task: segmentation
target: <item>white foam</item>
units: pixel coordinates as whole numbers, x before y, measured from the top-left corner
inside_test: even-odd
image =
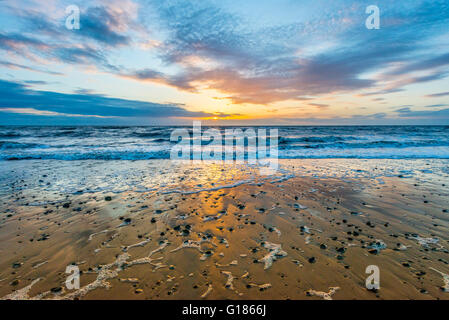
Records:
[[[442,289],[444,292],[449,292],[449,275],[442,272],[432,267],[428,267],[443,276],[444,286],[443,285]]]
[[[428,248],[430,244],[438,244],[439,240],[438,238],[423,238],[419,236],[412,236],[411,239],[418,241],[418,243],[424,247]]]
[[[28,294],[31,289],[33,285],[40,281],[40,278],[38,278],[34,280],[29,285],[24,287],[24,288],[17,290],[12,293],[5,296],[0,299],[2,300],[26,300],[30,299],[29,295]]]
[[[107,233],[108,231],[107,229],[105,230],[91,234],[92,235],[89,235],[88,241],[91,241],[92,240],[94,236],[104,233]]]
[[[233,283],[234,277],[231,272],[227,271],[221,271],[221,273],[225,274],[228,278],[226,283],[225,286],[227,288],[231,290],[235,290],[234,289]]]
[[[316,291],[316,290],[311,289],[306,292],[307,295],[312,296],[317,296],[322,298],[325,300],[332,300],[332,294],[333,296],[336,292],[336,291],[340,289],[339,287],[330,287],[329,290],[329,292]]]
[[[258,261],[264,262],[264,268],[265,270],[271,267],[274,261],[275,261],[280,258],[287,256],[286,252],[282,250],[281,244],[276,244],[268,242],[265,242],[263,246],[270,251],[268,254]]]
[[[142,247],[144,246],[152,240],[150,238],[146,238],[148,239],[142,241],[129,246],[123,248],[124,253],[125,252],[132,248],[137,247]]]
[[[206,298],[210,293],[213,289],[212,284],[210,284],[209,283],[208,288],[201,296],[201,298]]]

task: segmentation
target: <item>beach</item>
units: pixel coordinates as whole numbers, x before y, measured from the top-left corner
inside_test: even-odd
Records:
[[[380,301],[405,300],[449,300],[449,1],[243,1],[186,0],[56,1],[0,1],[0,300],[22,300],[10,303],[15,315],[30,305],[47,308],[32,314],[59,314],[53,307],[60,305],[72,315],[113,312],[154,314],[157,310],[166,317],[277,317],[286,312],[301,317],[324,315],[354,316],[369,312],[384,313]],[[426,304],[408,303],[397,308],[403,317]],[[364,305],[358,313],[347,300]],[[65,302],[53,304],[49,313],[46,300]],[[338,301],[329,306],[325,300]]]
[[[329,159],[279,159],[279,170],[272,175],[261,175],[257,166],[222,162],[192,161],[177,163],[166,159],[144,160],[23,160],[2,162],[0,198],[0,298],[6,299],[312,299],[449,299],[449,160],[443,159]],[[68,289],[65,284],[67,266],[78,266],[80,273],[80,289]],[[380,288],[369,290],[366,286],[366,267],[376,265],[380,272]]]

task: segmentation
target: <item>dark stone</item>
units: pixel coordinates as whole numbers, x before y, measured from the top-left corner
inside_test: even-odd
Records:
[[[336,251],[340,253],[345,253],[347,249],[344,247],[340,247],[339,249],[338,247]]]
[[[41,238],[40,238],[36,241],[44,241],[48,239],[49,237],[49,235],[47,234],[43,234],[42,233]]]
[[[58,286],[60,287],[55,287],[50,289],[51,292],[54,293],[58,293],[62,291],[62,287]]]
[[[19,280],[16,279],[14,280],[9,284],[12,286],[17,286],[19,284]]]

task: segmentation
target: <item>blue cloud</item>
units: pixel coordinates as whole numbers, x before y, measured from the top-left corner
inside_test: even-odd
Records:
[[[449,108],[444,109],[440,110],[424,111],[413,111],[409,109],[411,108],[403,108],[396,111],[398,112],[400,117],[407,118],[415,118],[434,119],[445,120],[446,122],[449,121]]]
[[[437,93],[426,95],[426,97],[440,97],[449,96],[449,92],[440,92],[442,93]]]
[[[446,0],[422,0],[410,2],[378,1],[381,11],[381,29],[368,31],[364,26],[365,8],[371,1],[331,2],[318,11],[304,14],[296,21],[284,21],[280,8],[275,14],[267,11],[266,15],[276,19],[264,25],[264,16],[258,21],[248,19],[249,12],[236,5],[232,10],[220,1],[193,2],[189,0],[153,1],[141,1],[137,15],[130,14],[124,6],[115,9],[116,3],[110,5],[86,3],[81,6],[81,30],[65,30],[63,19],[18,7],[7,13],[9,20],[13,20],[18,27],[3,24],[0,34],[0,51],[6,52],[0,66],[13,69],[18,68],[29,71],[52,72],[35,65],[34,56],[63,64],[91,65],[109,73],[142,81],[161,83],[186,91],[196,92],[205,87],[219,91],[235,103],[250,103],[266,105],[276,102],[290,100],[302,101],[330,94],[353,93],[362,96],[384,95],[405,92],[407,86],[445,79],[449,73],[449,55],[446,42],[442,35],[446,34],[449,23],[449,6]],[[196,116],[179,105],[162,105],[104,97],[88,91],[79,91],[71,95],[54,92],[33,91],[24,85],[2,82],[6,89],[0,102],[10,104],[9,108],[23,108],[26,104],[35,109],[68,114],[87,114],[94,111],[96,116],[147,117],[152,111],[155,116]],[[160,45],[151,48],[151,65],[145,60],[131,62],[128,55],[133,57],[138,43],[149,38],[160,40]],[[209,66],[187,62],[193,55],[201,61],[212,61]],[[446,97],[446,92],[430,94],[426,97]],[[416,115],[411,109],[398,114]],[[429,117],[444,115],[444,112],[428,114]],[[370,118],[381,118],[385,115],[380,112]],[[162,64],[152,64],[159,57]],[[17,63],[24,60],[28,63]]]
[[[160,22],[168,31],[168,37],[160,51],[161,57],[170,63],[178,63],[191,54],[216,60],[220,66],[206,72],[197,68],[186,68],[175,76],[147,73],[147,69],[131,71],[128,75],[137,79],[161,81],[184,90],[194,90],[196,80],[212,83],[212,87],[228,93],[234,103],[250,102],[263,104],[290,99],[296,100],[303,95],[315,95],[375,88],[380,84],[379,80],[363,78],[363,74],[400,63],[404,66],[388,74],[393,75],[406,75],[416,71],[430,70],[448,65],[448,54],[425,51],[424,43],[446,28],[449,21],[449,9],[445,1],[421,1],[408,8],[387,2],[379,4],[386,9],[381,17],[385,23],[380,30],[365,30],[364,25],[364,3],[352,3],[356,10],[348,16],[355,22],[346,29],[339,30],[333,35],[336,45],[330,49],[302,59],[297,54],[298,48],[307,47],[309,38],[307,32],[310,24],[298,23],[260,28],[245,25],[243,18],[235,14],[230,14],[208,2],[198,4],[183,0],[157,4]],[[368,94],[384,94],[402,91],[404,86],[414,83],[421,83],[442,79],[447,76],[446,70],[434,70],[431,75],[413,77],[407,82],[399,83],[393,88],[378,90]],[[313,29],[312,36],[323,37],[331,28],[331,21],[345,18],[329,12],[322,21],[313,21],[325,26],[321,30]],[[337,12],[343,7],[332,8]]]
[[[37,72],[46,73],[52,75],[63,75],[63,73],[53,71],[46,69],[40,68],[38,67],[28,66],[21,64],[5,61],[0,60],[0,66],[2,66],[13,69],[22,69],[30,71]]]
[[[201,117],[212,116],[212,114],[203,112],[194,112],[188,111],[180,105],[172,104],[161,104],[141,101],[112,98],[96,94],[84,93],[68,94],[46,91],[37,91],[29,89],[26,85],[10,81],[0,80],[0,109],[7,110],[14,113],[14,109],[30,108],[39,111],[50,112],[65,115],[92,116],[107,117],[150,117],[154,118],[169,117]]]
[[[109,46],[128,45],[131,41],[129,36],[121,34],[118,32],[114,31],[112,27],[120,27],[120,18],[104,7],[99,6],[97,7],[89,8],[80,14],[80,28],[77,33],[84,37],[90,38]]]

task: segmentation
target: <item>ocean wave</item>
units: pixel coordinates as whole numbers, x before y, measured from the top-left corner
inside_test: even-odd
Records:
[[[64,160],[68,161],[81,160],[142,160],[165,159],[170,159],[170,152],[163,151],[153,152],[137,152],[121,151],[119,152],[101,152],[79,153],[35,153],[13,154],[0,154],[0,160],[14,161],[21,160]]]
[[[170,142],[170,139],[168,138],[159,138],[151,140],[151,142]]]
[[[308,136],[306,137],[295,138],[293,137],[280,137],[279,140],[279,144],[282,145],[286,145],[294,143],[325,143],[341,141],[350,140],[355,140],[356,138],[351,136],[347,137],[335,136]]]
[[[147,138],[157,137],[161,136],[161,132],[159,131],[155,131],[157,132],[139,132],[135,133],[135,132],[130,133],[129,137],[130,136],[132,137]]]
[[[0,132],[0,138],[14,138],[21,137],[21,134],[12,132]]]
[[[330,150],[324,149],[312,150],[312,152],[307,152],[307,150],[298,150],[279,151],[278,159],[336,159],[340,158],[345,159],[437,159],[449,159],[449,148],[440,149],[418,148],[401,152],[397,149],[392,148],[386,149],[372,149],[368,152],[364,152],[360,149],[345,149],[347,150],[335,149]],[[157,151],[139,152],[127,150],[116,151],[59,153],[50,152],[46,153],[18,153],[0,154],[0,160],[12,161],[23,160],[62,160],[66,161],[85,160],[156,160],[154,159],[166,160],[170,160],[170,150]],[[224,160],[224,154],[222,159]]]
[[[128,160],[169,159],[171,147],[176,143],[170,141],[170,136],[174,129],[184,128],[192,135],[192,127],[172,127],[92,126],[80,127],[76,126],[56,127],[23,127],[0,127],[0,160],[46,159],[75,160],[100,159],[105,160]],[[258,128],[266,129],[268,134],[270,129],[278,129],[279,135],[278,145],[280,158],[443,158],[447,158],[449,153],[449,126],[342,126],[310,127],[292,126],[290,127],[250,127],[257,133]],[[214,127],[222,133],[222,145],[226,144],[225,130],[236,127]],[[206,139],[200,142],[204,147],[212,142]],[[203,126],[203,131],[213,127]],[[244,131],[247,127],[238,127]]]
[[[11,141],[0,141],[0,150],[14,149],[18,149],[37,148],[47,148],[50,146],[44,145],[33,143],[23,143]]]
[[[399,148],[422,147],[449,147],[449,141],[426,140],[424,141],[417,140],[413,141],[397,141],[379,140],[381,141],[357,142],[327,142],[312,144],[304,144],[300,145],[296,144],[285,144],[280,147],[283,149],[327,149],[329,148],[334,149],[355,149],[388,148]]]

